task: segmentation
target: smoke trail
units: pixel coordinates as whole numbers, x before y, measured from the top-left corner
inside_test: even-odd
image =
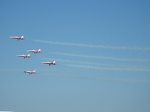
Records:
[[[76,79],[85,80],[91,80],[104,81],[117,82],[124,82],[137,83],[150,83],[150,80],[149,79],[143,80],[138,80],[134,79],[132,80],[126,79],[112,78],[105,78],[91,77],[77,76],[63,75],[54,75],[50,74],[47,76],[62,78]]]
[[[39,40],[32,40],[36,42],[51,44],[60,45],[72,46],[83,47],[93,48],[106,49],[121,50],[129,50],[144,51],[149,51],[150,50],[149,46],[148,48],[134,47],[124,47],[126,46],[118,47],[112,46],[98,45],[92,45],[88,44],[90,45],[86,44],[74,43],[60,42],[51,41]]]
[[[43,59],[54,60],[59,61],[65,63],[64,65],[66,66],[80,68],[91,69],[100,70],[115,71],[125,71],[140,72],[150,72],[150,68],[149,67],[141,66],[143,67],[139,66],[131,65],[126,65],[110,64],[106,64],[91,62],[85,62],[81,61],[69,60],[60,59],[50,58],[41,58]],[[75,64],[67,64],[69,63],[77,63]]]
[[[88,65],[86,64],[91,65],[100,66],[113,67],[122,67],[135,68],[145,68],[150,69],[149,67],[148,67],[142,66],[144,67],[132,65],[128,65],[120,64],[122,65],[118,64],[107,64],[101,63],[89,62],[91,61],[87,62],[82,61],[72,60],[59,59],[53,58],[41,58],[43,59],[50,60],[54,60],[67,63],[72,63],[83,64]]]
[[[52,54],[62,55],[66,56],[70,56],[84,58],[88,58],[101,59],[109,60],[120,61],[130,61],[143,62],[149,62],[150,60],[150,59],[136,59],[122,58],[116,58],[112,57],[98,56],[92,56],[84,55],[76,54],[66,53],[62,53],[52,52]]]
[[[127,67],[129,68],[123,67],[108,67],[98,66],[94,66],[82,65],[68,64],[64,64],[67,66],[80,68],[91,69],[100,70],[113,71],[126,71],[139,72],[150,72],[150,69],[146,68],[135,68]]]
[[[8,72],[13,72],[24,71],[23,69],[0,69],[0,72],[4,73],[3,72],[5,73]]]

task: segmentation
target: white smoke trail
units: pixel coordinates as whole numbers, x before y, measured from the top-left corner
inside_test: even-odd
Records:
[[[100,59],[110,60],[119,61],[130,61],[143,62],[149,62],[150,60],[150,59],[136,59],[122,58],[116,58],[112,57],[100,56],[94,56],[84,55],[76,54],[66,53],[62,53],[52,52],[52,54],[62,55],[66,56],[70,56],[83,58],[87,58]]]
[[[53,60],[62,62],[66,63],[63,65],[67,66],[80,68],[91,69],[100,70],[115,71],[125,71],[140,72],[150,72],[150,68],[149,67],[141,66],[143,67],[139,66],[131,65],[126,65],[110,64],[97,63],[93,62],[85,62],[81,61],[69,60],[60,59],[52,58],[43,58],[41,59]],[[76,64],[72,64],[73,63],[77,63]],[[67,64],[70,63],[71,63],[71,64]]]
[[[141,80],[133,79],[129,80],[131,79],[126,79],[112,78],[105,78],[91,77],[78,76],[66,75],[56,75],[50,74],[47,76],[62,78],[76,79],[87,80],[91,80],[104,81],[118,82],[124,82],[137,83],[150,83],[150,79]]]
[[[60,45],[72,46],[83,47],[93,48],[106,49],[121,50],[128,50],[143,51],[150,51],[150,48],[149,47],[145,48],[137,47],[124,47],[126,46],[118,47],[112,46],[98,45],[90,45],[86,44],[74,43],[60,42],[51,41],[39,40],[32,40],[36,42],[51,44]]]
[[[9,72],[13,72],[24,71],[23,69],[17,69],[13,68],[15,69],[0,69],[0,72],[6,73]]]
[[[91,69],[99,70],[103,70],[106,71],[104,70],[109,71],[125,71],[138,72],[150,72],[150,69],[146,68],[138,68],[124,67],[110,67],[96,66],[82,65],[68,64],[64,64],[67,66],[80,68]]]
[[[87,62],[83,61],[71,60],[62,59],[50,58],[40,58],[43,59],[50,60],[54,60],[67,63],[72,63],[83,64],[88,65],[86,64],[90,65],[101,66],[114,67],[124,67],[137,68],[145,68],[150,69],[149,67],[142,66],[144,67],[132,65],[116,64],[106,64],[102,63],[90,62],[91,61]]]

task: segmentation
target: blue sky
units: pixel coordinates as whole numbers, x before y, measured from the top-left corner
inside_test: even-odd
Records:
[[[11,1],[5,0],[1,0],[0,11],[1,16],[0,23],[1,58],[0,71],[0,111],[5,110],[20,112],[40,112],[42,111],[47,112],[51,111],[56,112],[101,112],[99,111],[108,112],[149,112],[150,110],[149,104],[150,104],[150,54],[150,31],[150,7],[149,9],[150,2],[147,0],[137,0],[136,2],[133,0],[113,0],[115,1],[107,0],[104,1],[100,0],[61,0],[23,1],[15,0]],[[31,54],[31,59],[23,59],[16,57],[16,55],[29,53],[25,50],[32,49],[37,49],[42,48],[42,53],[38,54]],[[13,35],[24,36],[26,40],[22,41],[18,41],[8,38]],[[44,65],[40,62],[47,61],[52,61],[56,59],[57,65],[55,66]],[[33,70],[35,69],[38,73],[34,76],[22,73],[25,70]]]

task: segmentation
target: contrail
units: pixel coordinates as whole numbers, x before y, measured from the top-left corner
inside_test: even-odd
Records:
[[[129,68],[121,67],[110,67],[96,66],[82,65],[68,64],[64,64],[67,66],[81,68],[90,69],[101,70],[114,71],[127,71],[140,72],[150,72],[150,69],[146,68],[135,68],[127,67]]]
[[[110,64],[97,63],[93,62],[86,62],[82,61],[70,60],[59,59],[53,58],[43,58],[41,59],[54,60],[66,63],[63,65],[67,66],[80,68],[91,69],[100,70],[115,71],[126,71],[141,72],[150,72],[150,68],[148,67],[141,66],[127,65]],[[70,63],[72,64],[67,64]],[[74,64],[75,63],[77,64]]]
[[[13,72],[24,71],[23,69],[0,69],[0,72]]]
[[[128,50],[143,51],[150,51],[150,48],[149,47],[145,48],[137,47],[124,47],[126,46],[118,47],[112,46],[98,45],[83,44],[79,43],[74,43],[60,42],[51,41],[39,40],[32,40],[36,42],[51,44],[60,45],[72,46],[83,47],[94,48],[105,49],[120,50]]]
[[[90,65],[101,66],[114,67],[124,67],[137,68],[145,68],[150,69],[149,67],[141,66],[143,67],[139,66],[131,65],[117,64],[107,64],[95,62],[89,62],[91,61],[87,62],[83,61],[71,60],[62,59],[54,58],[40,58],[43,59],[50,60],[54,60],[67,63],[72,63],[83,64],[88,65],[86,64]]]
[[[104,81],[118,82],[124,82],[137,83],[150,83],[150,80],[149,79],[141,80],[131,79],[133,80],[128,79],[124,79],[114,78],[105,78],[91,77],[78,76],[64,75],[56,75],[50,74],[47,76],[62,78],[76,79],[87,80],[91,80]]]
[[[62,53],[52,52],[52,54],[62,55],[66,56],[70,56],[83,58],[87,58],[100,59],[110,60],[119,61],[130,61],[143,62],[149,62],[150,60],[150,59],[136,59],[122,58],[116,58],[112,57],[100,56],[96,56],[82,55],[78,54],[66,53]]]

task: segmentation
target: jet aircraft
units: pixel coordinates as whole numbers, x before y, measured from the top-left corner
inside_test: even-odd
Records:
[[[20,36],[11,36],[10,38],[18,40],[24,40],[24,36],[18,37]]]
[[[34,70],[32,71],[24,71],[24,73],[35,74],[36,74],[36,71]]]
[[[37,53],[41,53],[41,49],[37,49],[39,50],[26,50],[29,52]]]
[[[48,64],[49,66],[52,65],[56,65],[56,61],[52,61],[54,62],[41,62],[44,64]]]
[[[26,58],[30,58],[30,54],[26,55],[16,55],[19,57],[23,57],[25,59]]]

